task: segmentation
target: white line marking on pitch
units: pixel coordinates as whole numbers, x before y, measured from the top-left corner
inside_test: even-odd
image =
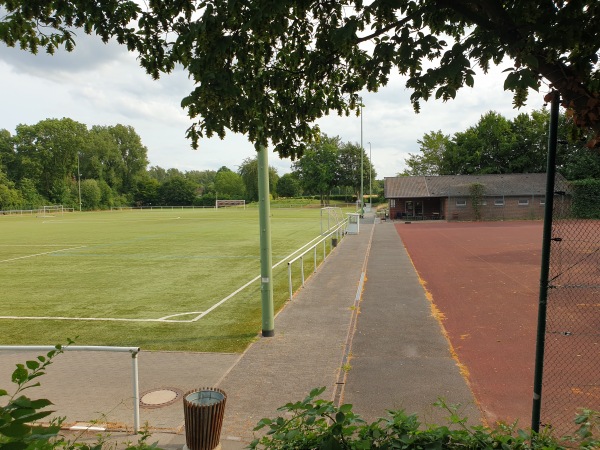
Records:
[[[86,318],[78,317],[46,316],[0,316],[0,319],[11,319],[34,320],[62,320],[85,321],[115,321],[138,322],[157,322],[162,321],[159,319],[142,319],[120,318],[96,318],[90,317]]]
[[[12,258],[4,260],[0,260],[0,263],[8,262],[23,259],[35,257],[55,253],[63,252],[77,249],[84,248],[87,246],[83,246],[73,247],[52,251],[29,255]]]
[[[193,312],[181,313],[154,319],[132,318],[107,318],[85,317],[75,317],[53,316],[0,316],[0,319],[23,320],[52,320],[75,321],[103,321],[126,322],[158,322],[181,323],[190,323],[195,321],[195,319],[191,320],[168,320],[173,317],[195,314],[202,314],[202,312],[197,311]]]
[[[162,317],[156,320],[161,321],[169,321],[170,318],[175,317],[188,315],[195,314],[201,314],[204,312],[198,311],[192,311],[194,312],[189,312],[174,314]],[[173,322],[184,322],[182,321],[170,321]],[[189,320],[185,322],[190,322],[193,320]]]
[[[190,321],[195,322],[208,314],[221,305],[241,291],[262,277],[259,275],[226,297],[211,307],[207,310]]]
[[[64,244],[0,244],[0,247],[64,247]]]
[[[37,317],[29,316],[25,317],[11,316],[0,316],[1,319],[58,320],[94,321],[110,321],[133,322],[158,322],[181,323],[191,323],[196,322],[214,310],[252,284],[261,278],[261,274],[254,278],[203,312],[194,311],[175,314],[166,316],[156,319],[141,319],[119,318],[90,318],[68,317]],[[318,238],[318,237],[312,241],[281,260],[272,267],[275,268]],[[190,320],[170,320],[171,318],[181,316],[190,315],[197,314],[199,315]],[[22,257],[14,259],[19,259],[51,253],[70,250],[69,248],[61,250]],[[85,247],[85,246],[70,248],[72,249]],[[11,261],[6,260],[0,262]]]

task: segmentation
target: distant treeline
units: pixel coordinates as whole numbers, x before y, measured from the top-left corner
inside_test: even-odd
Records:
[[[217,170],[195,170],[183,172],[177,169],[155,166],[149,167],[148,151],[133,127],[124,125],[88,127],[69,118],[44,120],[32,125],[18,125],[14,135],[4,129],[0,131],[0,210],[23,209],[36,209],[43,205],[59,204],[71,208],[89,210],[126,206],[170,205],[175,206],[214,206],[216,199],[244,199],[250,202],[258,199],[257,158],[248,158],[242,161],[236,172],[224,166]],[[310,180],[297,161],[291,173],[279,177],[275,168],[269,167],[270,190],[273,197],[295,197],[303,195],[327,196],[333,193],[338,195],[338,200],[355,201],[357,197],[355,186],[338,183],[334,186],[326,186],[327,192],[322,192],[323,186]]]

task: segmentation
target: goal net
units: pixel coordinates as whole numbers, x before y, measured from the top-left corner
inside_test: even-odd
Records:
[[[53,217],[59,215],[63,215],[64,211],[63,205],[46,205],[48,206],[43,206],[39,209],[38,213],[38,217]]]
[[[245,210],[245,200],[221,200],[217,199],[215,205],[216,208],[233,207],[241,207]]]
[[[321,234],[325,233],[330,229],[338,225],[343,221],[344,217],[341,207],[325,207],[321,209]]]

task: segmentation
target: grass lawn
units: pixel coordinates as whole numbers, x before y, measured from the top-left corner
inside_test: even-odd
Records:
[[[106,345],[139,346],[145,349],[240,352],[257,336],[261,329],[260,285],[257,281],[196,322],[190,321],[260,274],[260,258],[257,209],[215,209],[71,213],[45,218],[30,216],[0,217],[0,284],[2,291],[0,310],[3,345],[42,345],[64,343],[67,337],[75,339],[77,345]],[[271,213],[273,264],[278,262],[321,233],[320,209],[273,209]],[[274,305],[278,310],[288,298],[287,263],[274,269]],[[313,265],[312,255],[305,262],[305,273],[310,275]],[[294,275],[295,290],[299,284],[299,275]],[[172,315],[173,322],[157,321]],[[324,256],[321,246],[317,253],[320,261]],[[86,320],[66,320],[57,318],[77,318]]]

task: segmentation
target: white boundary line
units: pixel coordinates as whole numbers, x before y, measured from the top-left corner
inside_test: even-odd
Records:
[[[88,220],[82,221],[74,219],[69,218],[65,219],[58,219],[50,221],[43,221],[42,224],[101,224],[124,223],[154,222],[160,221],[173,220],[178,220],[182,219],[181,215],[176,217],[171,217],[149,218],[138,219],[124,220],[119,220],[118,222],[113,219],[106,219]]]
[[[0,316],[0,319],[11,319],[34,320],[60,320],[83,321],[112,321],[135,322],[155,322],[166,321],[159,319],[143,319],[121,318],[111,318],[81,317],[48,316]],[[175,322],[181,322],[179,321],[172,321]]]
[[[63,244],[0,244],[0,247],[62,247],[65,245]]]
[[[221,305],[241,291],[262,277],[259,275],[223,299],[195,318],[190,321],[195,322],[208,314]]]
[[[88,247],[84,245],[82,246],[65,248],[63,249],[46,252],[30,255],[23,256],[4,260],[0,260],[0,263],[8,262],[23,259],[35,257],[55,253],[57,253],[62,252]]]

